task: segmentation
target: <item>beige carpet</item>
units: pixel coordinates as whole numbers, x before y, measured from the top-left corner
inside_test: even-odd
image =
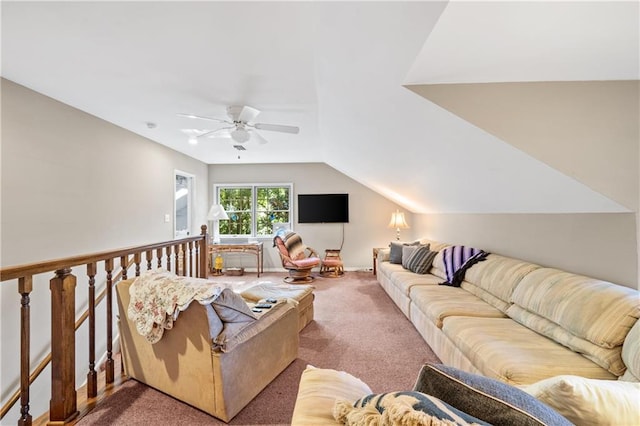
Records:
[[[422,363],[439,361],[412,325],[389,298],[370,272],[348,272],[341,278],[317,278],[315,282],[315,319],[300,334],[300,346],[298,358],[229,423],[233,425],[284,425],[289,424],[294,405],[301,373],[308,364],[323,368],[330,368],[347,371],[367,383],[374,392],[405,390],[412,389]],[[76,424],[81,425],[184,425],[225,424],[219,420],[135,381],[129,380],[113,395]],[[215,279],[235,281],[237,286],[245,287],[259,281],[280,282],[284,275],[271,273],[262,276],[220,277]]]

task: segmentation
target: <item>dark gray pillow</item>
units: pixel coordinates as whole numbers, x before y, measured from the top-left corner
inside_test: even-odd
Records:
[[[426,274],[430,270],[433,261],[438,251],[430,251],[428,244],[427,246],[421,246],[417,248],[410,254],[408,258],[404,259],[404,251],[403,254],[403,267],[415,273],[420,274]]]
[[[403,246],[408,245],[416,246],[420,245],[420,241],[416,241],[411,243],[397,242],[391,242],[389,246],[390,248],[389,262],[395,264],[402,264]]]
[[[503,425],[507,426],[518,425],[537,426],[541,425],[570,426],[571,422],[548,406],[520,389],[497,380],[470,373],[451,367],[440,364],[428,364],[423,365],[414,390],[431,395],[445,402],[470,415],[497,426]]]

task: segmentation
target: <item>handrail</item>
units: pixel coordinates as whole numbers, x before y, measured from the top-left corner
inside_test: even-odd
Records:
[[[95,308],[97,303],[106,298],[106,346],[105,379],[107,385],[114,382],[114,361],[112,357],[112,328],[113,286],[121,279],[127,279],[128,268],[135,263],[135,275],[139,276],[141,263],[146,260],[146,269],[165,267],[176,274],[203,277],[208,276],[208,238],[206,225],[201,225],[201,235],[155,243],[8,267],[0,268],[0,282],[17,279],[18,289],[20,296],[20,383],[21,416],[18,422],[18,426],[30,426],[33,418],[29,412],[29,387],[50,361],[51,365],[51,398],[49,406],[49,423],[62,425],[72,422],[78,414],[76,403],[75,376],[75,354],[76,348],[75,331],[89,317],[89,371],[87,375],[87,397],[95,397],[97,393],[97,374],[95,370]],[[57,324],[50,329],[51,354],[37,366],[33,373],[30,372],[30,296],[33,289],[35,275],[54,271],[55,276],[49,281],[51,296],[51,324]],[[75,298],[76,276],[71,273],[73,267],[82,265],[86,267],[89,306],[79,319],[75,319]],[[96,298],[95,291],[95,279],[100,264],[107,276],[104,291]],[[0,418],[4,417],[17,400],[14,393],[9,406],[3,406]],[[114,271],[114,261],[119,261],[120,271]]]
[[[33,383],[50,363],[52,358],[51,350],[34,369],[29,376],[29,386]],[[0,419],[3,419],[4,417],[11,409],[19,399],[21,391],[20,386],[19,386],[8,400],[0,409]],[[75,324],[75,330],[76,332],[89,316],[89,307],[88,307],[79,317]],[[98,306],[102,300],[106,297],[107,288],[104,288],[96,298],[95,306]],[[122,271],[119,271],[114,280],[117,281],[122,277]],[[133,264],[133,260],[131,258],[127,264],[127,269]]]
[[[29,275],[36,275],[42,273],[49,272],[65,268],[101,261],[108,258],[118,258],[130,254],[141,253],[187,242],[194,242],[200,240],[203,236],[197,236],[174,240],[170,240],[163,242],[140,246],[136,246],[101,252],[64,258],[13,266],[4,268],[0,268],[0,282],[16,279]]]

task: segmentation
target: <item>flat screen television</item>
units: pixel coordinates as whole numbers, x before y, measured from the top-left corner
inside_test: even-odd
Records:
[[[298,223],[349,223],[349,199],[348,194],[298,194]]]

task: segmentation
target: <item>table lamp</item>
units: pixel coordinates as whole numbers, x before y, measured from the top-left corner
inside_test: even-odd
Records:
[[[399,212],[397,209],[396,212],[392,213],[391,219],[388,226],[390,228],[396,228],[396,238],[399,242],[400,238],[400,229],[408,229],[409,227],[405,219],[403,212]]]
[[[213,243],[219,243],[219,220],[228,220],[229,218],[227,214],[222,205],[217,204],[213,204],[210,209],[207,216],[207,220],[213,221]]]

